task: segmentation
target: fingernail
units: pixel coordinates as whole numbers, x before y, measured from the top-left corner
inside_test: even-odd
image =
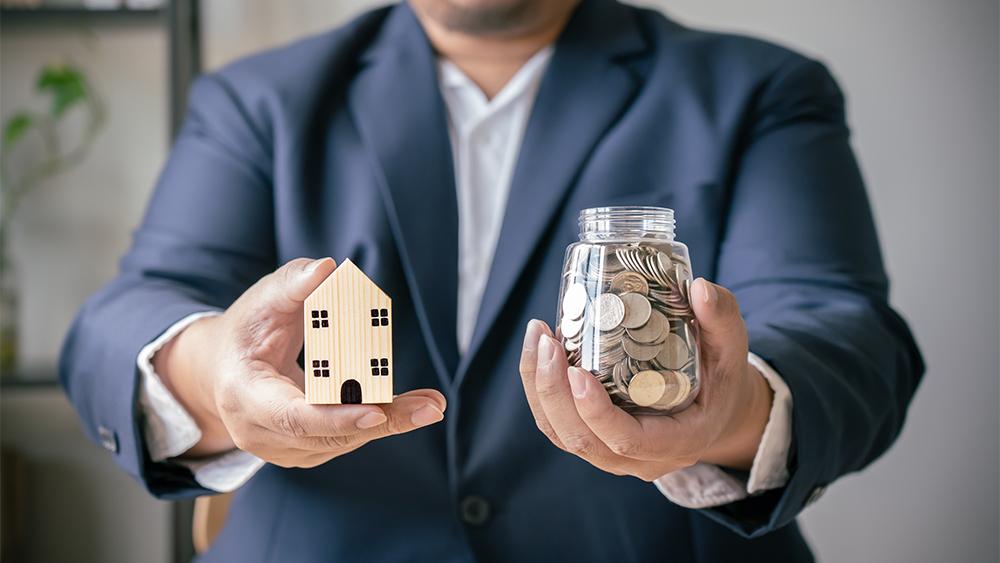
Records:
[[[540,332],[540,326],[541,322],[533,318],[527,325],[526,332],[523,344],[523,350],[529,352],[533,352],[537,349]]]
[[[434,405],[425,405],[412,413],[411,418],[411,422],[416,426],[426,426],[437,422],[443,419],[443,414]]]
[[[539,366],[544,366],[550,364],[554,357],[555,349],[554,340],[546,335],[542,335],[539,339]]]
[[[309,275],[313,273],[327,258],[322,258],[313,261],[304,268],[304,274]]]
[[[713,303],[716,299],[716,291],[713,285],[703,278],[699,278],[702,288],[703,296],[702,298],[704,303],[709,304]]]
[[[588,383],[586,379],[587,376],[579,368],[571,367],[568,371],[569,381],[572,393],[576,399],[581,399],[586,396]]]
[[[360,429],[366,429],[374,427],[384,423],[387,419],[383,413],[375,412],[369,412],[356,421],[356,426]]]

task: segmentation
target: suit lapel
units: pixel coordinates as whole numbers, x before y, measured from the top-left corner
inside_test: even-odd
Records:
[[[550,65],[540,86],[516,165],[502,229],[469,351],[462,360],[456,382],[460,383],[522,274],[525,267],[560,208],[584,163],[602,137],[622,113],[637,89],[636,79],[622,63],[623,56],[643,50],[645,43],[630,12],[616,3],[602,0],[584,0],[572,17],[557,43]]]
[[[391,10],[378,37],[363,58],[366,64],[359,72],[349,92],[349,106],[364,143],[373,157],[373,166],[381,178],[380,185],[393,235],[400,253],[407,283],[413,296],[418,320],[440,380],[445,388],[449,387],[458,362],[456,335],[458,229],[456,192],[446,114],[437,84],[434,54],[422,29],[408,5],[404,3]]]

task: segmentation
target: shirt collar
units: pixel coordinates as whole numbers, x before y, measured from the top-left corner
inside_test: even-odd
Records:
[[[437,62],[441,89],[460,90],[470,93],[474,92],[483,102],[486,107],[497,108],[522,95],[529,91],[533,85],[538,83],[554,52],[554,45],[548,45],[537,52],[521,67],[494,98],[487,101],[480,88],[463,72],[451,61],[439,57]]]

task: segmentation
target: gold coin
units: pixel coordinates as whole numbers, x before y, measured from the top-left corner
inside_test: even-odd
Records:
[[[628,336],[637,342],[645,344],[656,344],[663,339],[664,333],[668,328],[668,322],[665,316],[658,311],[651,311],[648,318],[647,322],[638,328],[627,328]],[[625,323],[629,321],[629,316],[626,315]]]
[[[671,332],[666,338],[655,357],[658,364],[666,369],[675,370],[682,368],[690,360],[690,349],[685,339],[676,333]]]
[[[663,394],[656,404],[657,408],[668,409],[677,406],[685,401],[691,389],[690,381],[686,375],[677,371],[665,371],[660,372],[665,383],[665,388]]]
[[[562,311],[563,317],[572,320],[576,320],[581,319],[584,313],[588,299],[586,287],[582,284],[578,283],[574,283],[567,289],[562,301]]]
[[[596,315],[596,325],[599,330],[604,331],[612,331],[620,326],[625,315],[625,306],[620,297],[611,293],[604,293],[599,295],[595,301]]]
[[[612,292],[621,293],[638,293],[645,296],[649,290],[648,284],[641,274],[631,271],[622,271],[612,278],[610,287]]]
[[[624,316],[620,324],[627,329],[633,329],[641,327],[649,320],[651,312],[651,306],[645,295],[633,292],[627,292],[620,295],[620,299],[624,306]]]
[[[664,378],[659,372],[651,370],[647,370],[634,375],[628,384],[628,394],[633,403],[640,406],[650,406],[659,402],[663,396],[666,386]]]

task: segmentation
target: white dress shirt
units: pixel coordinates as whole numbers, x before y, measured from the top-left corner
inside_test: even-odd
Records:
[[[453,153],[459,218],[457,339],[459,350],[464,354],[469,346],[501,228],[514,168],[537,91],[554,50],[551,46],[539,51],[515,74],[495,97],[490,99],[457,67],[447,60],[438,60],[439,86],[447,109],[449,134]],[[787,459],[791,436],[791,397],[785,381],[765,362],[751,353],[749,360],[764,376],[774,392],[773,407],[746,483],[710,464],[700,464],[662,476],[654,484],[671,501],[690,508],[716,506],[739,500],[757,492],[780,487],[787,483]],[[193,321],[216,312],[208,312],[186,317],[141,351],[137,360],[141,375],[139,399],[145,422],[144,432],[152,460],[164,461],[181,455],[199,441],[202,433],[194,421],[163,384],[152,368],[152,355]],[[248,453],[236,450],[199,461],[174,460],[191,468],[196,480],[204,487],[221,492],[233,491],[247,481],[265,462]]]

